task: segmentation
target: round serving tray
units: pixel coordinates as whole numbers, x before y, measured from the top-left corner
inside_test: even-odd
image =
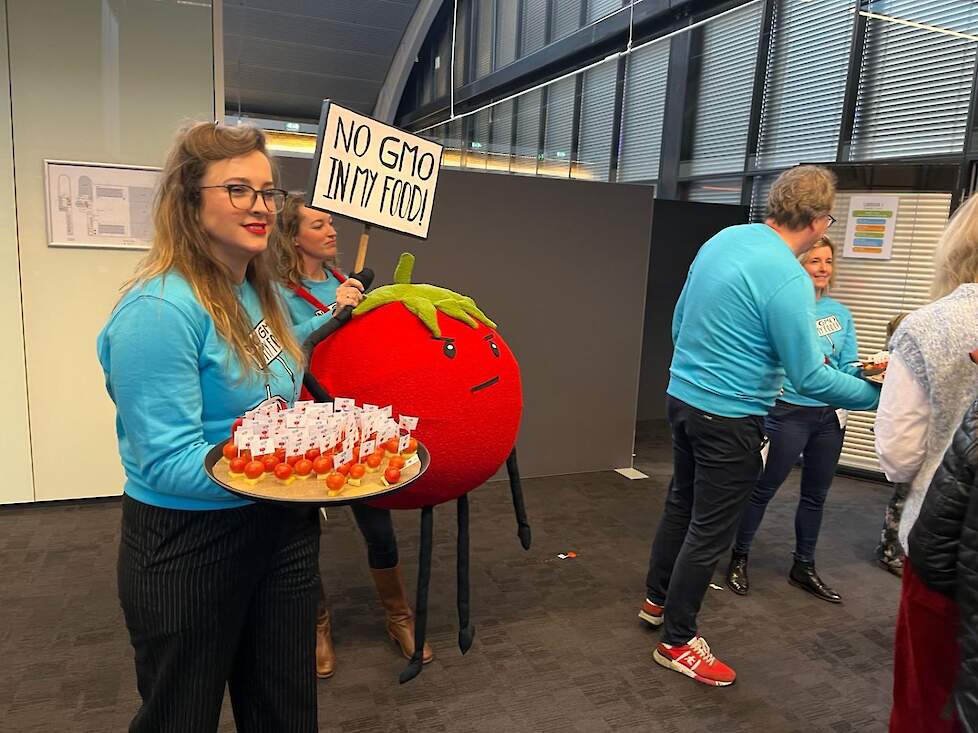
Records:
[[[223,458],[223,447],[229,441],[223,441],[208,452],[204,462],[206,472],[212,480],[226,490],[242,498],[257,501],[292,505],[337,506],[366,502],[391,496],[404,490],[425,472],[430,464],[430,456],[426,448],[418,441],[417,456],[420,461],[402,469],[402,481],[393,486],[385,486],[380,482],[386,463],[386,458],[378,472],[365,474],[361,487],[357,487],[347,484],[338,495],[328,495],[325,480],[312,476],[305,480],[296,479],[287,484],[267,474],[254,483],[230,477],[228,461]]]

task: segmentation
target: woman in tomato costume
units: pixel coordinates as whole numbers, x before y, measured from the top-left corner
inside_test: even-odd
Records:
[[[291,318],[301,339],[312,318],[332,311],[334,307],[355,306],[361,302],[363,286],[357,279],[345,277],[336,266],[337,254],[336,232],[330,213],[306,207],[301,197],[290,194],[279,217],[280,223],[273,244],[279,263],[279,274],[284,286],[282,290]],[[398,644],[403,655],[409,660],[414,653],[414,616],[405,592],[399,563],[397,542],[390,511],[361,504],[351,506],[357,525],[366,543],[369,568],[386,615],[386,628],[389,636]],[[331,633],[331,618],[321,582],[319,610],[316,627],[316,657],[317,673],[320,678],[330,678],[335,672],[336,660]],[[434,658],[430,647],[425,643],[422,658],[425,665]]]
[[[531,538],[522,497],[515,447],[522,410],[522,387],[517,361],[495,326],[471,298],[434,285],[412,283],[414,256],[402,253],[392,284],[370,292],[345,325],[343,313],[308,337],[306,348],[316,343],[304,384],[317,400],[328,400],[331,395],[350,396],[363,403],[396,405],[399,412],[421,419],[414,436],[430,452],[430,464],[424,474],[399,493],[371,503],[383,509],[422,509],[421,554],[419,562],[415,650],[423,645],[426,625],[427,587],[430,576],[433,506],[455,500],[458,507],[458,580],[459,646],[464,654],[470,647],[475,633],[469,619],[468,564],[468,492],[486,483],[505,462],[509,475],[520,541],[528,550]],[[422,656],[416,652],[400,679],[403,683],[421,672]],[[392,358],[392,345],[398,356]]]

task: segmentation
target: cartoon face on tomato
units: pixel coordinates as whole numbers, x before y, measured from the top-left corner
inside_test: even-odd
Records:
[[[522,395],[519,369],[514,356],[492,322],[482,313],[471,299],[436,286],[410,283],[413,256],[403,254],[395,275],[395,284],[372,291],[355,313],[353,319],[317,347],[309,368],[331,395],[356,398],[357,402],[394,406],[399,413],[421,418],[415,435],[429,450],[432,462],[426,473],[403,492],[375,503],[384,508],[406,509],[441,503],[458,497],[487,481],[505,461],[515,444],[522,410]]]

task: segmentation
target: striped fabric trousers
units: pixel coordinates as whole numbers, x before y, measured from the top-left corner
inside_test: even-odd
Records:
[[[130,726],[130,732],[208,733],[217,730],[225,688],[229,689],[237,730],[242,733],[300,733],[318,731],[315,665],[315,629],[319,584],[319,528],[317,511],[259,504],[233,509],[206,511],[180,511],[146,505],[124,495],[118,571],[119,596],[135,655],[136,676],[142,704]]]

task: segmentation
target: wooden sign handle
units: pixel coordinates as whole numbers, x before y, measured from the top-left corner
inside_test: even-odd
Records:
[[[357,258],[356,257],[354,272],[358,272],[362,271],[364,267],[369,240],[371,225],[365,222],[364,227],[359,239]]]

